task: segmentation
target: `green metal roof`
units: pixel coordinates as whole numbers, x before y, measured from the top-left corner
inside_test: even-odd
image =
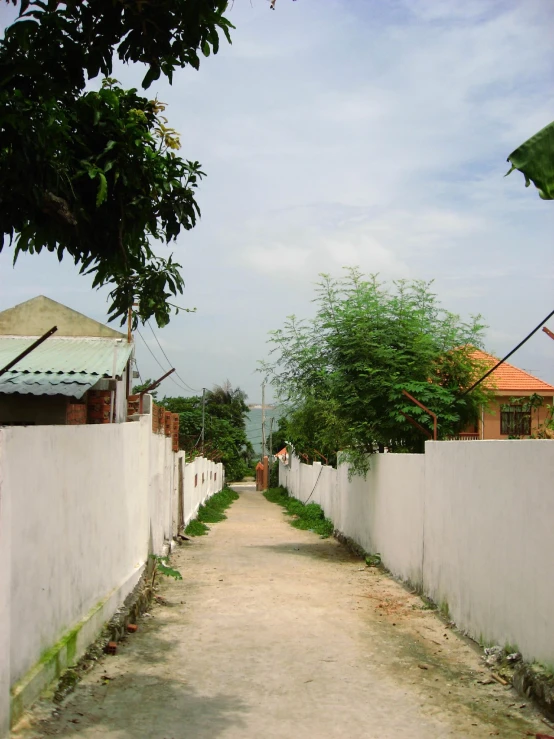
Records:
[[[79,398],[102,378],[121,376],[133,349],[133,345],[121,339],[73,337],[51,337],[44,342],[9,370],[0,376],[0,393],[16,393],[40,395],[52,395],[59,394]],[[35,341],[37,337],[14,337],[0,336],[0,368],[6,365]]]

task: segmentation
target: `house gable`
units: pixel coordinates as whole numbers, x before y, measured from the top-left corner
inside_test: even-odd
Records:
[[[0,336],[41,336],[55,325],[58,329],[56,336],[70,336],[114,338],[125,338],[127,336],[45,296],[38,296],[15,306],[0,313]]]

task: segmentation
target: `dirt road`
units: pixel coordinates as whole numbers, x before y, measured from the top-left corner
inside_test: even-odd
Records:
[[[531,707],[509,689],[491,681],[476,652],[449,629],[417,598],[378,570],[368,568],[336,541],[291,528],[280,508],[268,502],[251,487],[241,487],[241,498],[228,510],[228,520],[214,526],[208,535],[181,546],[171,563],[183,573],[183,581],[164,584],[165,605],[157,605],[113,657],[105,657],[79,685],[57,716],[25,728],[13,736],[101,739],[267,739],[432,739],[500,736],[509,739],[550,732]]]

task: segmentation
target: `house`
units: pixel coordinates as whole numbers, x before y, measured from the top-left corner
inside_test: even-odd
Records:
[[[127,420],[127,401],[132,380],[133,343],[123,334],[44,296],[38,296],[0,313],[0,371],[34,342],[54,326],[59,330],[0,376],[0,425],[52,425],[123,422]]]
[[[280,460],[282,462],[286,464],[288,463],[288,452],[286,447],[283,448],[283,449],[278,452],[275,456],[276,460]]]
[[[494,402],[482,410],[481,417],[473,427],[467,428],[458,438],[470,440],[476,439],[492,440],[507,439],[511,437],[528,437],[538,429],[548,417],[549,407],[553,405],[554,397],[554,386],[551,385],[504,361],[484,382],[495,392]],[[491,368],[499,361],[493,356],[477,349],[471,354]],[[532,408],[524,401],[531,398],[539,402]]]

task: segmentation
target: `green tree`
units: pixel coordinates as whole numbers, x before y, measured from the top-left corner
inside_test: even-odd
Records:
[[[449,438],[477,419],[482,405],[489,401],[491,390],[480,385],[471,393],[462,397],[462,392],[486,370],[472,354],[474,348],[482,345],[483,324],[479,315],[467,322],[441,308],[428,283],[420,281],[398,281],[388,288],[372,276],[367,279],[356,269],[348,269],[345,278],[339,280],[323,275],[317,289],[315,318],[306,322],[290,317],[283,329],[272,332],[270,340],[274,347],[272,359],[262,365],[287,409],[286,432],[296,451],[314,460],[321,454],[334,462],[338,450],[343,451],[357,470],[366,470],[367,456],[383,445],[394,451],[422,451],[425,436],[407,420],[407,415],[432,432],[432,422],[428,415],[402,394],[404,389],[437,414],[440,438]]]
[[[133,386],[132,391],[133,394],[139,394],[142,392],[147,390],[154,382],[151,378],[147,378],[143,383]],[[157,398],[158,392],[157,388],[153,390],[149,390],[148,392],[153,398],[155,401]]]
[[[240,480],[248,471],[255,452],[246,434],[246,420],[248,413],[248,408],[245,402],[246,394],[239,388],[233,388],[227,380],[222,386],[217,385],[205,395],[205,439],[204,444],[206,456],[224,463],[228,480]],[[180,447],[192,454],[199,454],[201,450],[202,408],[202,396],[165,398],[161,402],[167,409],[180,415]]]
[[[508,160],[512,165],[507,175],[516,169],[524,174],[526,188],[532,182],[536,187],[541,198],[547,200],[554,200],[554,121],[525,142],[508,156]]]
[[[67,254],[84,274],[94,274],[93,287],[112,285],[110,316],[124,321],[135,300],[139,300],[134,322],[154,315],[159,326],[167,323],[184,284],[177,264],[154,253],[154,243],[174,241],[181,231],[193,228],[200,213],[194,193],[203,175],[198,162],[183,159],[176,155],[181,140],[163,115],[165,104],[138,95],[136,90],[124,90],[110,77],[115,54],[123,61],[147,64],[143,87],[165,74],[171,82],[174,70],[188,65],[199,68],[200,56],[218,52],[220,31],[229,39],[230,22],[223,16],[226,0],[169,0],[123,3],[110,0],[66,0],[20,0],[17,21],[8,27],[0,44],[0,165],[3,175],[0,182],[0,248],[15,241],[15,258],[20,252],[37,253],[45,249],[55,253],[60,260]],[[101,75],[106,77],[100,91],[85,91],[87,81]]]

